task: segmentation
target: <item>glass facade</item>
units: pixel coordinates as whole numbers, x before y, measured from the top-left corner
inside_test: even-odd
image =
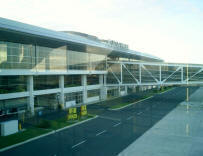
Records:
[[[67,93],[63,96],[65,96],[65,100],[66,102],[71,101],[75,101],[77,105],[78,104],[84,103],[83,102],[83,93],[81,92],[75,92],[71,93]]]
[[[36,68],[42,70],[66,70],[67,68],[67,53],[66,46],[57,48],[52,48],[37,46],[36,49],[36,55],[37,53],[36,62]]]
[[[90,62],[91,70],[96,70],[101,71],[102,70],[106,70],[106,56],[104,55],[90,54],[89,53]]]
[[[94,85],[99,84],[99,75],[87,75],[87,85]]]
[[[87,96],[88,98],[98,96],[100,95],[100,90],[99,89],[95,89],[93,90],[88,90],[87,92]]]
[[[64,76],[64,86],[65,88],[70,87],[81,86],[81,75],[67,75],[69,76]]]
[[[96,70],[100,71],[101,70],[106,70],[106,56],[104,55],[100,55],[87,53],[81,52],[72,51],[68,50],[68,61],[69,69],[78,70]]]
[[[58,98],[57,94],[46,94],[48,95],[43,95],[35,96],[35,100],[34,101],[35,107],[45,107],[49,108],[56,109],[59,104],[59,96]]]
[[[112,88],[109,88],[107,91],[107,98],[109,98],[118,97],[119,95],[119,89],[116,87]]]
[[[35,55],[34,46],[30,45],[15,43],[8,42],[4,42],[0,41],[0,69],[31,69],[34,67],[35,63]]]
[[[12,93],[19,92],[23,92],[27,90],[27,83],[26,76],[0,76],[0,94]]]
[[[89,68],[89,62],[88,53],[79,52],[73,51],[68,50],[68,61],[69,69],[80,70],[88,70]]]
[[[105,55],[101,55],[83,52],[82,52],[67,50],[67,46],[61,46],[53,48],[49,47],[40,46],[36,46],[31,44],[24,44],[0,41],[0,69],[24,69],[47,70],[65,70],[69,69],[76,70],[106,70],[106,57]]]
[[[20,109],[26,109],[27,107],[27,98],[16,98],[16,99],[0,100],[0,112],[1,112],[0,114],[9,113],[15,112]]]
[[[59,88],[59,78],[58,76],[48,75],[44,75],[42,76],[35,76],[33,77],[34,85],[34,90],[39,90],[52,89]]]

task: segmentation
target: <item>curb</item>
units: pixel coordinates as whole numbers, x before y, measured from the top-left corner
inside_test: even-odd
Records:
[[[149,97],[148,97],[144,99],[138,101],[127,105],[122,107],[113,109],[108,109],[112,111],[117,111],[125,108],[131,106],[135,104],[143,101],[151,98],[155,96],[154,95]]]
[[[160,93],[158,94],[163,94],[176,88],[172,88],[170,89]]]
[[[45,134],[43,134],[39,136],[26,140],[22,142],[20,142],[16,144],[6,147],[5,147],[1,149],[0,148],[0,152],[3,152],[12,148],[25,144],[38,139],[49,135],[53,134],[57,132],[59,132],[66,129],[79,125],[83,123],[87,122],[96,118],[98,118],[98,115],[97,115],[94,117],[89,119],[76,123],[69,126],[64,127],[56,130],[54,130]]]

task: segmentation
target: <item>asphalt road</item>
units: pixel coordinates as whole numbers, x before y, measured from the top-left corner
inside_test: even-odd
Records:
[[[100,106],[103,111],[99,116],[99,117],[90,121],[73,127],[56,133],[22,145],[4,152],[0,153],[1,156],[12,156],[16,155],[27,156],[27,155],[32,156],[38,155],[39,156],[55,156],[53,155],[68,156],[113,156],[118,154],[144,133],[160,120],[180,103],[186,99],[186,87],[179,87],[162,94],[158,94],[151,98],[126,108],[118,111],[111,111],[104,109]],[[199,87],[190,87],[190,94],[192,94]],[[87,109],[100,109],[99,107],[92,105]]]

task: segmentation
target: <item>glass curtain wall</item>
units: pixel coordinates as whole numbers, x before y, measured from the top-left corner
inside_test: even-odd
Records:
[[[0,41],[0,69],[31,69],[34,67],[35,63],[35,53],[34,46],[32,45],[21,44],[17,43],[5,42]]]
[[[45,95],[41,95],[35,96],[35,101],[34,99],[35,103],[35,107],[46,107],[52,109],[56,109],[59,104],[59,96],[58,98],[57,94],[49,94]]]
[[[22,110],[27,108],[27,98],[15,98],[17,99],[2,100],[0,100],[0,115],[7,113],[5,112],[9,113],[16,112],[19,110]]]
[[[78,104],[84,103],[83,102],[83,93],[81,92],[74,92],[72,93],[66,93],[65,96],[65,100],[66,102],[71,101],[75,101],[77,105]]]
[[[99,75],[87,75],[87,85],[95,85],[99,84]]]
[[[70,87],[81,86],[81,75],[67,75],[69,76],[64,76],[64,86],[65,88]]]
[[[104,55],[100,55],[87,53],[81,52],[72,51],[68,50],[68,61],[69,69],[76,70],[106,70],[106,56]]]
[[[93,90],[88,90],[87,92],[87,96],[88,98],[98,96],[100,95],[100,90],[99,89],[95,89]]]
[[[67,52],[67,46],[63,46],[55,48],[46,47],[33,45],[7,42],[4,42],[0,41],[0,69],[25,69],[48,70],[65,70],[69,69],[76,70],[106,70],[106,57],[105,55],[101,55],[83,52],[74,51],[68,50]]]
[[[34,76],[33,81],[34,79],[34,90],[41,90],[50,89],[59,88],[59,77],[54,75],[45,75],[41,76]]]
[[[27,83],[26,76],[0,76],[0,94],[14,93],[17,92],[23,92],[27,90]]]
[[[52,48],[37,46],[36,49],[37,56],[36,61],[37,63],[36,68],[40,70],[67,70],[67,53],[66,46],[57,48]]]

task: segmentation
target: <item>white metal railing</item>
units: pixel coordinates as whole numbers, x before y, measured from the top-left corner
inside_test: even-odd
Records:
[[[107,61],[109,69],[107,72],[112,73],[113,77],[116,82],[112,84],[107,82],[107,86],[116,86],[135,85],[133,86],[142,85],[174,85],[195,84],[203,84],[203,65],[193,64],[181,64],[158,62],[136,62],[128,61],[130,62],[124,61]],[[116,67],[112,68],[110,67],[116,64],[117,66],[118,64],[119,70],[115,68]],[[119,79],[117,75],[118,75],[118,71],[119,73],[121,78]],[[109,76],[111,75],[107,74],[107,81]],[[133,79],[130,82],[129,78]]]

